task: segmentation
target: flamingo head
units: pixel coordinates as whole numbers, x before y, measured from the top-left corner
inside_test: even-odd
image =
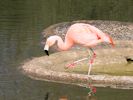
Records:
[[[49,47],[50,47],[55,44],[56,40],[54,37],[55,36],[50,36],[46,41],[46,43],[44,47],[44,50],[47,56],[49,56]]]

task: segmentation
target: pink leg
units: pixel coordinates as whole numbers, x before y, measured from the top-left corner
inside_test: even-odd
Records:
[[[73,62],[74,63],[67,64],[65,68],[71,68],[75,67],[75,65],[82,61],[89,59],[89,56],[88,58],[84,58]],[[93,55],[91,59],[89,60],[89,64],[92,64],[93,63],[95,58],[96,58],[96,54],[91,47],[90,49],[93,53]]]
[[[89,60],[89,64],[92,64],[93,63],[95,58],[96,58],[96,54],[92,48],[89,49],[91,50],[93,54],[91,59]]]
[[[95,58],[96,58],[96,54],[91,47],[90,50],[91,50],[93,54],[90,60],[89,59],[89,63],[88,74],[89,77],[90,73],[92,66],[93,63]]]
[[[93,53],[92,57],[89,61],[90,66],[88,71],[88,75],[90,75],[91,68],[93,63],[94,63],[94,59],[96,58],[96,54],[91,47],[90,49]],[[90,90],[89,94],[91,97],[91,94],[95,94],[96,92],[96,88],[90,84],[92,83],[90,82],[88,82],[88,87]],[[91,78],[90,80],[88,76],[88,81],[91,80]]]
[[[72,67],[70,68],[74,67],[76,67],[74,66],[78,64],[78,63],[88,59],[90,58],[83,58],[78,60],[77,60],[72,63],[71,63],[67,65],[66,64],[66,68],[69,68]]]

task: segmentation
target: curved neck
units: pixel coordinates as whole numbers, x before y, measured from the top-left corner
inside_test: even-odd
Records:
[[[71,42],[69,38],[65,37],[65,41],[63,41],[61,37],[57,36],[54,36],[57,41],[57,45],[59,48],[59,49],[63,50],[67,50],[71,48],[73,44],[73,42]]]

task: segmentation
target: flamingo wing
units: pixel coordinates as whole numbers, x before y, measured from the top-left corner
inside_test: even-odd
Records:
[[[67,36],[70,40],[70,37],[72,41],[73,39],[73,42],[77,44],[86,45],[92,41],[94,40],[98,40],[98,35],[94,33],[87,27],[83,24],[81,23],[77,23],[79,24],[75,24],[71,26],[67,32]]]

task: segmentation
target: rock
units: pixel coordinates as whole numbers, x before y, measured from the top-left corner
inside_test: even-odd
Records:
[[[78,46],[74,46],[71,50],[54,53],[49,56],[38,57],[31,60],[23,64],[22,69],[25,75],[27,75],[33,79],[49,81],[55,82],[59,82],[69,84],[73,84],[86,86],[87,83],[90,78],[92,79],[92,83],[96,86],[103,86],[101,87],[109,86],[115,88],[133,88],[133,76],[118,76],[104,75],[106,74],[100,75],[91,75],[90,74],[89,79],[87,75],[70,71],[65,70],[64,68],[66,64],[82,58],[88,57],[90,55],[89,54],[85,48]],[[100,21],[102,20],[95,21],[91,21],[81,20],[83,21],[66,22],[53,25],[47,28],[43,31],[44,41],[45,41],[48,36],[53,35],[55,34],[61,36],[64,40],[65,34],[70,25],[74,23],[81,22],[88,23],[97,27],[103,31],[110,34],[113,38],[115,42],[115,48],[109,48],[111,47],[106,44],[102,43],[104,44],[99,45],[95,48],[94,48],[97,55],[94,65],[100,66],[102,64],[103,66],[107,66],[113,64],[122,64],[120,63],[126,64],[128,60],[124,58],[127,57],[133,57],[133,23],[129,23],[114,21]],[[55,46],[54,45],[53,50],[54,52],[58,51],[57,47]],[[87,65],[88,61],[85,61],[80,64]]]

